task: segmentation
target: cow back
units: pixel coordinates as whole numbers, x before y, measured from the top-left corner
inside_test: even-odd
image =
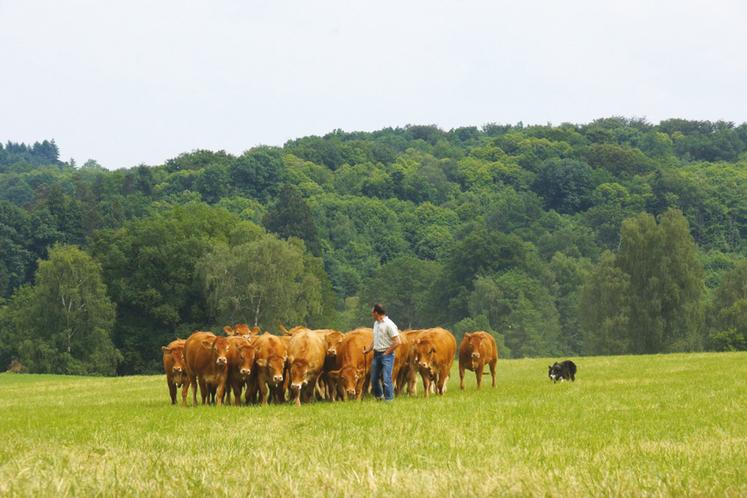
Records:
[[[324,363],[326,355],[326,342],[323,335],[307,329],[297,333],[292,336],[288,347],[288,358],[290,363],[301,360],[307,362],[311,371],[320,370]]]
[[[218,338],[212,332],[196,331],[186,340],[184,350],[185,364],[187,371],[190,375],[199,375],[211,367],[213,352],[203,346],[203,341],[213,341]]]
[[[363,350],[371,345],[373,340],[373,329],[365,328],[359,328],[347,333],[339,343],[337,357],[338,355],[337,368],[352,367],[358,369],[363,369],[366,373],[370,369],[373,353],[363,354]]]

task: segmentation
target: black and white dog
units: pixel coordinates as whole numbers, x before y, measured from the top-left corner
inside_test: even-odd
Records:
[[[560,363],[556,362],[551,366],[548,366],[548,377],[554,382],[566,380],[575,381],[575,376],[577,369],[576,364],[569,360],[567,360]]]

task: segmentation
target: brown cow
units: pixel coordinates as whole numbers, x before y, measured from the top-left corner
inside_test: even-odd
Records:
[[[197,383],[199,382],[202,404],[206,404],[211,392],[215,392],[215,400],[218,405],[222,405],[228,372],[228,364],[227,355],[229,348],[228,338],[224,337],[217,337],[210,332],[196,331],[185,342],[185,363],[190,382],[183,387],[182,396],[185,405],[190,383],[193,391],[193,404],[197,405],[196,393]]]
[[[485,364],[489,365],[492,378],[492,387],[496,386],[496,372],[495,368],[498,357],[498,352],[495,340],[488,332],[479,331],[465,334],[459,348],[459,363],[460,389],[464,389],[464,382],[465,368],[476,373],[477,389],[480,388],[483,371]]]
[[[426,399],[429,395],[432,381],[436,383],[436,392],[441,396],[445,391],[445,387],[456,351],[456,340],[450,332],[441,328],[424,329],[415,340],[415,360],[423,381],[423,385]]]
[[[413,396],[417,394],[416,381],[418,370],[415,360],[415,341],[423,330],[407,330],[400,333],[401,343],[395,353],[395,365],[393,369],[393,375],[396,368],[398,374],[392,376],[395,383],[395,392],[398,396],[406,386],[408,395]]]
[[[310,401],[316,390],[317,382],[325,362],[326,352],[326,343],[323,336],[310,330],[303,330],[293,335],[290,341],[288,356],[290,385],[291,395],[296,405],[300,406],[302,400],[306,402]]]
[[[335,391],[341,391],[344,399],[352,396],[359,401],[367,390],[370,383],[369,377],[373,355],[373,353],[363,354],[364,348],[370,346],[373,340],[373,329],[367,328],[360,328],[346,333],[337,347],[336,369],[327,373]]]
[[[324,336],[326,344],[326,352],[325,363],[318,384],[322,398],[334,401],[337,397],[336,386],[331,383],[328,374],[328,372],[336,368],[337,348],[344,335],[343,333],[332,329],[318,329],[313,331]]]
[[[185,369],[184,358],[184,346],[186,341],[183,339],[178,339],[173,341],[166,346],[162,346],[164,372],[165,370],[167,384],[172,404],[176,404],[176,400],[177,388],[182,387],[188,380]]]
[[[257,393],[259,397],[259,404],[268,404],[269,398],[273,397],[275,401],[281,401],[284,397],[283,393],[284,385],[284,374],[287,357],[287,348],[283,339],[266,332],[253,341],[256,350],[253,373],[250,378],[250,385],[247,390],[246,399],[247,403],[256,401]]]
[[[249,380],[255,360],[256,347],[254,343],[257,339],[252,336],[240,336],[227,337],[229,348],[227,356],[228,362],[228,377],[227,382],[230,389],[226,390],[227,403],[230,404],[231,389],[235,397],[234,402],[236,406],[240,405],[241,392],[244,387],[248,386]]]

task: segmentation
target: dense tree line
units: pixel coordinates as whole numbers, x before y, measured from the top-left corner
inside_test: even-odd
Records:
[[[368,306],[375,301],[386,302],[394,319],[404,327],[447,326],[459,333],[482,328],[495,334],[505,357],[747,349],[747,124],[670,119],[654,125],[641,120],[612,117],[588,123],[553,126],[491,125],[443,130],[431,125],[349,133],[342,131],[289,141],[282,147],[256,147],[240,155],[200,150],[179,155],[162,165],[108,171],[91,159],[80,166],[60,160],[55,141],[0,146],[0,368],[13,361],[31,371],[113,374],[153,372],[158,368],[160,345],[196,329],[216,329],[227,323],[242,321],[272,329],[280,323],[346,329],[370,322]]]

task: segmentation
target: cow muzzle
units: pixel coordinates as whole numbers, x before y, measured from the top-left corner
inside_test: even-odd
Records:
[[[228,362],[227,361],[226,357],[218,357],[216,361],[217,364],[220,365],[224,365]]]
[[[302,386],[302,383],[292,383],[291,385],[291,389],[295,391],[296,390],[300,390]]]
[[[278,384],[282,382],[283,380],[283,376],[281,375],[275,375],[273,378],[273,382],[276,384]]]
[[[477,352],[473,352],[471,356],[474,359],[478,359],[480,358],[480,354]]]
[[[251,374],[251,370],[246,368],[242,368],[240,371],[240,374],[244,376],[247,376]]]

